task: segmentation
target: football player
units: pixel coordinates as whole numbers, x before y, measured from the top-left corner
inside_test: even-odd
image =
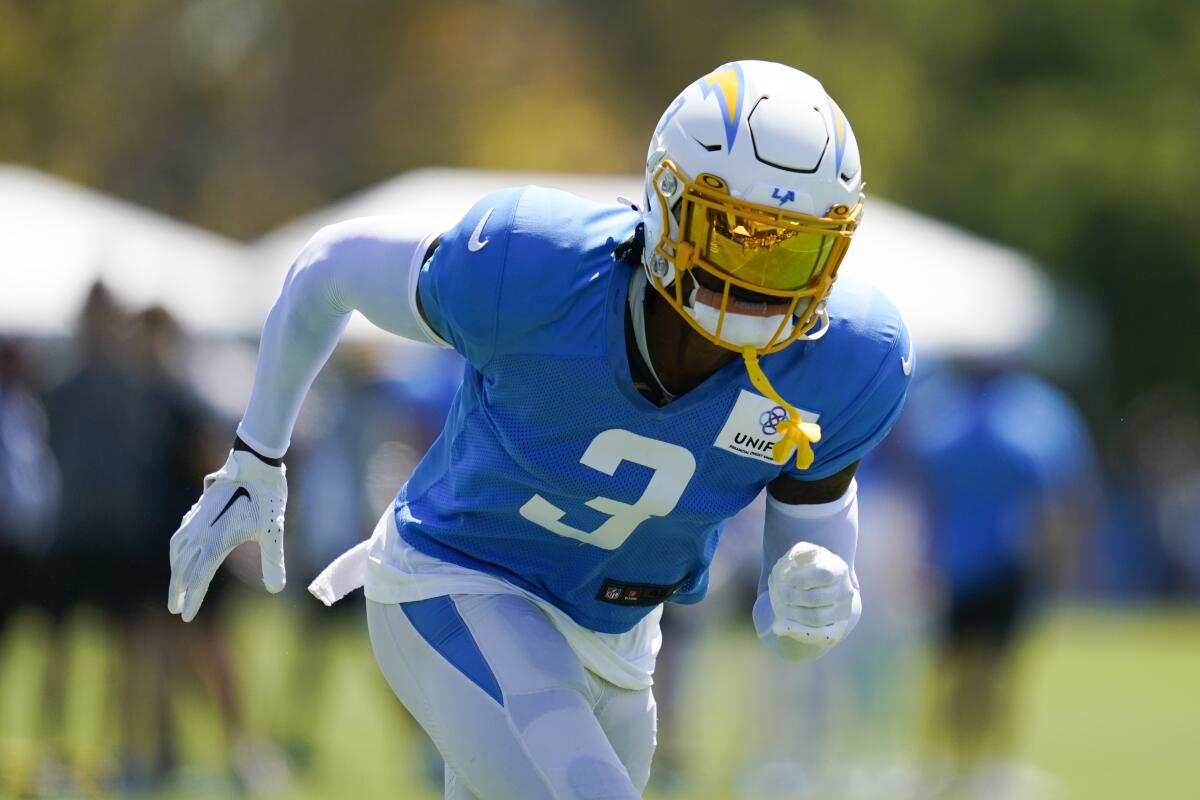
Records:
[[[169,609],[191,620],[221,559],[239,543],[258,542],[267,589],[283,588],[284,456],[301,401],[354,309],[396,335],[456,349],[468,364],[443,430],[368,540],[336,560],[309,589],[328,603],[365,583],[371,644],[387,682],[445,756],[447,798],[638,798],[648,779],[656,734],[652,682],[662,602],[699,602],[724,521],[768,488],[762,575],[752,618],[762,641],[787,659],[817,658],[850,633],[862,609],[853,564],[858,535],[855,472],[860,459],[886,435],[900,412],[914,355],[896,309],[873,288],[835,277],[861,216],[863,183],[857,144],[846,117],[814,78],[784,65],[744,60],[725,64],[687,87],[667,108],[652,137],[645,169],[645,208],[596,205],[558,191],[532,186],[488,194],[447,232],[412,219],[363,218],[324,228],[302,250],[264,327],[252,396],[226,464],[206,479],[204,493],[172,539]]]

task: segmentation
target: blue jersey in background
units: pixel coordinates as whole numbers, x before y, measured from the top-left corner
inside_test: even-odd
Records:
[[[1015,370],[943,370],[925,376],[915,389],[906,427],[910,446],[920,466],[929,508],[933,563],[945,577],[953,594],[961,594],[1025,564],[1037,545],[1046,512],[1057,500],[1092,484],[1096,469],[1090,438],[1078,412],[1060,392],[1036,376]]]

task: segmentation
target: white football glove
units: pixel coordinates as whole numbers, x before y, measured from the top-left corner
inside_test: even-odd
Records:
[[[283,528],[287,491],[284,466],[270,466],[249,452],[232,450],[223,468],[205,477],[203,495],[185,516],[170,542],[171,576],[167,607],[172,614],[181,614],[184,622],[193,620],[219,566],[234,548],[248,541],[257,541],[260,551],[264,585],[272,594],[282,591],[286,580],[283,544]]]
[[[843,559],[826,548],[807,542],[799,542],[776,562],[768,578],[768,592],[774,618],[770,633],[826,649],[835,645],[847,635],[858,591],[851,569]]]

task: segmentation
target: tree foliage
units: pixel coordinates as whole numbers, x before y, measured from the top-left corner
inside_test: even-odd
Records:
[[[0,0],[0,160],[29,163],[236,236],[251,237],[297,214],[404,170],[432,164],[519,169],[632,172],[639,169],[648,133],[664,105],[687,81],[728,59],[754,57],[790,62],[820,77],[854,122],[871,191],[1029,251],[1056,274],[1088,288],[1108,316],[1111,352],[1090,390],[1103,400],[1092,412],[1110,413],[1145,386],[1170,382],[1200,394],[1200,361],[1184,356],[1200,301],[1200,233],[1190,191],[1200,183],[1200,6],[1183,0],[1011,0],[1005,3],[857,0],[834,4],[788,0],[586,3],[581,0],[429,3],[349,0],[334,4],[311,0],[56,0]]]

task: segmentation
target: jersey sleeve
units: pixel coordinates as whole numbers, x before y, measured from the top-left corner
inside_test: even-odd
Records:
[[[837,474],[866,455],[886,437],[900,416],[915,365],[915,356],[907,329],[897,312],[887,326],[889,334],[881,343],[882,357],[875,372],[855,401],[841,413],[827,421],[822,418],[822,441],[814,447],[815,462],[806,470],[789,469],[784,475],[802,481],[819,480]]]
[[[418,296],[421,309],[433,330],[475,367],[481,371],[495,355],[499,323],[500,303],[509,243],[518,205],[524,189],[504,189],[485,196],[453,227],[443,235],[437,248],[418,278]]]

